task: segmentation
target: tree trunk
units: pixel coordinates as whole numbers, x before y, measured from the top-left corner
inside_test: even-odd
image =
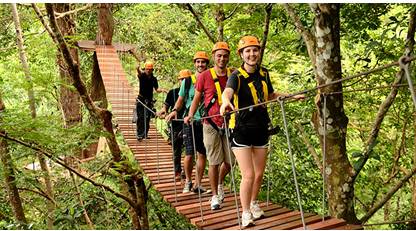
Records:
[[[313,116],[313,122],[316,130],[319,136],[322,152],[326,152],[325,171],[324,169],[327,188],[330,215],[339,218],[343,218],[349,223],[358,223],[354,208],[353,200],[354,196],[354,186],[352,178],[354,171],[348,159],[346,152],[346,136],[348,119],[344,112],[343,105],[343,94],[336,94],[326,97],[326,110],[323,103],[324,98],[323,94],[342,91],[342,83],[337,83],[321,89],[321,94],[317,95],[316,100],[317,111]],[[339,4],[312,4],[315,15],[315,32],[316,46],[315,51],[316,57],[316,62],[314,68],[316,78],[318,85],[328,83],[342,78],[340,48],[340,29]],[[324,143],[323,130],[324,114],[326,117],[326,139]]]
[[[19,50],[19,55],[23,70],[25,74],[26,79],[29,84],[28,91],[28,95],[31,114],[32,118],[36,118],[36,110],[35,99],[34,95],[32,78],[30,74],[29,65],[28,65],[26,53],[24,49],[24,43],[22,30],[20,24],[20,20],[17,8],[17,5],[13,3],[12,8],[13,18],[16,30],[17,43]],[[50,172],[45,158],[41,154],[37,154],[38,159],[42,170],[44,174],[45,186],[48,197],[52,199],[47,201],[48,213],[47,217],[48,225],[48,229],[54,229],[53,226],[54,220],[53,216],[55,209],[55,205],[53,202],[53,187],[50,178]]]
[[[16,221],[26,224],[27,223],[22,203],[16,183],[14,168],[11,155],[8,151],[8,145],[5,139],[0,138],[0,156],[1,162],[3,166],[3,173],[5,181],[6,188],[11,206],[15,217]],[[0,91],[0,113],[5,110]],[[0,132],[2,133],[6,132],[0,128]],[[0,116],[0,122],[2,120]]]
[[[217,25],[217,41],[224,41],[224,33],[223,35],[224,28],[224,24],[225,16],[224,12],[223,5],[222,3],[218,3],[216,8],[215,15],[215,17]]]
[[[99,4],[98,11],[98,28],[95,43],[97,45],[112,45],[112,40],[114,29],[114,22],[112,13],[111,9],[113,4]],[[91,77],[92,81],[91,90],[91,97],[95,102],[99,102],[98,106],[102,108],[107,108],[108,103],[106,97],[106,93],[103,82],[98,63],[97,57],[94,51],[93,58],[93,68]]]
[[[412,207],[411,212],[412,216],[412,220],[416,219],[416,177],[413,177],[410,181],[411,188],[412,194]],[[416,229],[416,221],[409,222],[407,229]],[[413,112],[413,126],[415,132],[416,130],[416,113],[414,110]],[[415,149],[414,147],[413,160],[413,166],[416,166],[416,148]],[[413,145],[416,147],[416,134],[414,134]]]
[[[132,168],[122,155],[120,148],[116,140],[112,122],[112,113],[106,109],[97,107],[88,94],[84,83],[81,78],[78,64],[72,59],[67,45],[56,23],[53,6],[52,4],[46,3],[45,5],[50,22],[55,38],[58,42],[57,46],[62,53],[65,61],[69,67],[69,73],[73,80],[73,84],[79,93],[83,102],[93,118],[99,122],[100,122],[104,129],[108,134],[107,139],[110,151],[113,157],[113,161],[118,163],[118,165],[124,165],[118,168],[122,179],[128,185],[127,178],[134,177],[141,179],[142,173]],[[137,198],[128,198],[129,205],[136,210],[146,210],[145,203],[140,204],[140,201],[146,201],[145,194],[141,193],[145,195],[138,194]],[[147,211],[137,215],[143,220],[143,224],[148,224]],[[141,185],[135,185],[135,190],[142,193],[144,189],[138,188]],[[137,203],[131,202],[133,200],[137,201]],[[141,226],[145,228],[145,225]]]
[[[265,47],[266,49],[267,40],[269,32],[269,28],[271,15],[273,6],[272,2],[265,5],[265,11],[266,15],[265,16],[263,34],[263,38],[261,42],[261,46],[259,64],[261,65],[264,55]]]
[[[69,74],[68,67],[65,62],[60,52],[57,52],[57,56],[56,61],[58,65],[61,79],[63,83],[60,88],[60,102],[66,129],[81,122],[82,118],[81,111],[81,106],[79,94],[67,86],[71,86],[73,82]],[[75,23],[73,19],[71,14],[70,14],[60,18],[56,20],[60,29],[63,36],[75,36]],[[54,5],[56,12],[61,13],[70,11],[72,7],[69,3],[56,3]],[[76,48],[71,48],[70,52],[75,62],[79,63],[78,52]]]

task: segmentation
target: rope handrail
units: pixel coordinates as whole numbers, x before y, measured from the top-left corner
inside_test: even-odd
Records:
[[[372,69],[368,71],[363,72],[350,76],[333,81],[329,83],[319,85],[313,88],[308,89],[281,97],[284,99],[290,98],[294,96],[303,94],[329,86],[335,84],[348,80],[356,78],[364,75],[368,75],[391,67],[394,66],[400,66],[400,61],[397,61],[390,63],[383,66]],[[402,60],[402,62],[407,63],[408,63],[416,59],[416,57],[411,57],[403,56],[398,60]]]
[[[303,94],[311,92],[311,91],[320,89],[334,84],[355,78],[365,75],[368,75],[381,70],[394,66],[400,66],[400,62],[408,63],[416,59],[416,57],[410,57],[402,56],[399,61],[393,62],[377,68],[364,72],[363,72],[350,76],[324,84],[316,86],[316,87],[308,89],[298,92],[294,93],[284,96],[280,96],[274,99],[241,108],[226,112],[224,115],[229,116],[233,113],[235,113],[246,110],[249,110],[255,107],[261,106],[267,104],[273,103],[281,101],[285,101],[290,98],[294,96]],[[398,85],[394,85],[361,89],[362,91],[380,88],[409,86],[408,85],[400,84]],[[213,115],[206,116],[196,119],[192,119],[195,121],[222,116],[218,113]],[[327,93],[327,95],[332,94],[340,94],[344,92],[343,90],[339,92],[335,92]],[[172,121],[184,121],[184,119],[172,119]],[[345,91],[345,93],[349,92],[358,91],[358,89],[356,90]]]

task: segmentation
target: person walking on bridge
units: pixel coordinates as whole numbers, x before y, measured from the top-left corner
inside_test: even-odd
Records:
[[[242,178],[240,186],[240,199],[243,211],[242,216],[242,226],[246,227],[254,224],[254,220],[263,216],[264,214],[257,201],[257,197],[261,186],[266,164],[269,134],[268,129],[270,121],[266,104],[241,111],[232,118],[229,123],[230,130],[233,128],[231,146],[241,171]],[[258,64],[260,56],[260,44],[257,38],[253,36],[243,36],[238,43],[238,54],[243,61],[242,66],[233,72],[229,78],[225,89],[222,96],[222,103],[219,114],[224,115],[227,110],[233,110],[254,105],[260,103],[268,101],[287,94],[275,92],[271,83],[268,70],[262,67]],[[303,98],[303,95],[299,95],[293,98],[299,99]],[[234,104],[231,103],[231,97],[234,97]]]
[[[169,142],[173,145],[173,149],[175,176],[176,178],[181,177],[181,173],[182,169],[181,164],[181,157],[183,145],[183,121],[171,121],[172,131],[170,125],[168,125],[169,133],[170,134],[168,138],[171,139],[171,135],[174,139]],[[156,113],[159,118],[164,119],[166,115],[169,111],[173,110],[176,102],[178,98],[179,94],[180,87],[176,87],[170,90],[167,95],[164,103],[161,110]],[[179,86],[180,86],[183,80],[187,78],[191,77],[192,73],[190,70],[184,69],[179,72],[179,76],[178,78],[179,82]],[[180,110],[176,111],[179,117],[182,118],[184,111],[184,107]]]
[[[145,63],[144,70],[140,70],[140,66],[137,67],[138,76],[139,84],[139,94],[136,101],[136,109],[137,117],[136,126],[137,124],[136,135],[137,139],[140,141],[145,138],[148,138],[148,133],[149,129],[150,119],[152,115],[150,111],[146,107],[153,109],[154,102],[153,99],[153,89],[158,93],[163,92],[167,92],[165,89],[159,88],[158,82],[156,78],[153,74],[153,63],[149,61]]]
[[[184,194],[192,190],[195,193],[202,193],[206,191],[202,186],[201,182],[204,174],[206,159],[206,150],[203,141],[203,131],[201,122],[198,120],[193,123],[194,132],[193,134],[191,125],[184,123],[183,133],[186,152],[186,155],[184,161],[184,165],[186,180],[183,192]],[[178,99],[171,114],[166,117],[167,121],[177,117],[177,111],[185,107],[185,115],[189,110],[195,93],[194,86],[201,73],[207,69],[209,62],[209,58],[206,52],[200,51],[195,53],[193,60],[196,72],[196,74],[182,82]],[[197,173],[196,177],[196,184],[194,188],[192,182],[193,157],[194,153],[194,138],[195,138],[196,151],[198,154],[196,166]],[[200,108],[195,111],[195,118],[201,118],[202,113],[202,109]]]
[[[195,120],[195,113],[201,101],[204,101],[205,113],[206,116],[215,116],[211,118],[204,119],[203,130],[204,144],[207,150],[207,158],[209,163],[209,167],[208,171],[210,184],[212,190],[211,209],[216,210],[221,208],[221,204],[224,198],[223,182],[225,177],[230,171],[233,158],[228,149],[228,140],[225,134],[225,130],[223,118],[219,116],[219,110],[221,103],[221,96],[222,92],[225,87],[227,79],[231,72],[227,67],[229,60],[230,50],[227,42],[216,42],[213,47],[212,52],[214,63],[214,67],[201,73],[197,81],[195,88],[195,94],[187,117],[184,118],[184,123],[189,124],[191,120]]]

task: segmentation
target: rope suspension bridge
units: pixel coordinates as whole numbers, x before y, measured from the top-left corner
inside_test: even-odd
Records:
[[[94,47],[89,44],[88,49],[96,51],[100,70],[108,99],[111,105],[112,112],[117,122],[119,128],[140,166],[155,188],[170,205],[199,229],[240,229],[240,216],[241,206],[239,200],[239,196],[235,191],[235,182],[233,190],[225,189],[225,197],[220,210],[212,211],[210,207],[210,193],[182,193],[183,183],[175,179],[172,148],[163,138],[155,124],[151,123],[147,139],[139,142],[136,138],[136,125],[132,123],[132,112],[135,108],[136,96],[127,79],[116,51],[127,51],[127,49],[109,45],[98,45]],[[344,220],[310,213],[304,213],[301,206],[301,202],[296,180],[296,173],[293,162],[293,154],[291,153],[290,142],[285,116],[284,99],[294,95],[307,93],[326,86],[319,86],[313,89],[307,90],[284,97],[278,99],[282,113],[286,138],[287,138],[298,199],[299,210],[293,211],[280,205],[269,202],[268,197],[266,202],[259,203],[265,213],[264,217],[256,221],[256,225],[245,229],[363,229],[360,225],[347,224]],[[208,179],[206,175],[202,181],[202,187],[210,188]],[[416,103],[415,93],[411,91],[413,99]],[[322,157],[325,162],[325,149]],[[356,78],[361,74],[349,77]],[[410,80],[408,86],[414,84]],[[326,202],[323,198],[323,208]],[[339,82],[348,78],[337,80]],[[406,61],[408,62],[414,59],[412,58]],[[398,63],[401,67],[404,63]],[[238,110],[245,110],[244,107]]]

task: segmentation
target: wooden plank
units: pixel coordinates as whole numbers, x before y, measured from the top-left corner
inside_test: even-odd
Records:
[[[136,124],[131,122],[136,102],[137,93],[136,84],[129,83],[123,69],[116,51],[117,47],[109,46],[93,46],[88,49],[96,49],[100,67],[107,95],[114,118],[123,135],[125,141],[133,153],[141,168],[155,188],[166,201],[200,229],[239,229],[237,215],[237,209],[234,194],[228,189],[220,210],[211,211],[210,204],[211,192],[201,194],[201,205],[199,195],[194,193],[181,193],[184,186],[184,180],[174,179],[174,172],[172,157],[172,148],[157,130],[155,124],[151,123],[148,135],[151,138],[140,141],[136,140]],[[270,203],[266,208],[265,202],[261,202],[261,207],[265,212],[265,216],[255,221],[256,225],[245,229],[302,229],[302,222],[299,211],[292,211],[277,204]],[[305,212],[305,221],[308,225],[307,229],[363,229],[358,225],[349,225],[341,219],[329,218],[323,221],[320,216]],[[204,176],[201,184],[208,190],[210,186],[208,178]],[[237,194],[237,204],[240,198]],[[202,208],[203,218],[200,216]],[[195,169],[193,169],[193,177],[195,174]]]

